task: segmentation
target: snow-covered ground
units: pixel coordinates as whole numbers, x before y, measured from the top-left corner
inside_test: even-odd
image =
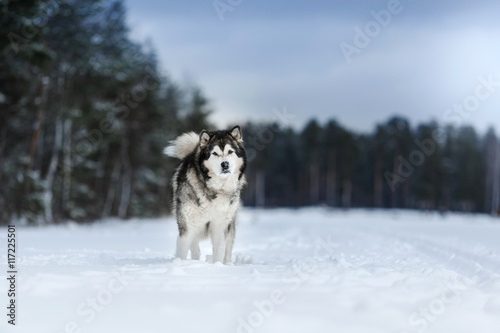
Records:
[[[173,219],[110,221],[88,225],[69,224],[45,227],[17,227],[18,253],[18,272],[17,326],[7,325],[7,279],[0,281],[1,332],[53,333],[70,332],[108,333],[167,332],[288,332],[409,332],[500,332],[500,220],[478,215],[445,215],[400,211],[355,210],[343,211],[314,208],[297,210],[241,210],[232,265],[210,264],[203,261],[182,261],[173,258],[177,226]],[[6,249],[7,227],[1,227],[0,234],[2,276],[6,273]],[[202,246],[202,257],[210,253],[210,244],[207,240]]]

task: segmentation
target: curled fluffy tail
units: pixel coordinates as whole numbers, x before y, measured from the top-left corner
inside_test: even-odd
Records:
[[[181,135],[174,140],[170,142],[168,146],[164,149],[164,153],[169,156],[178,158],[182,159],[191,153],[195,149],[199,142],[199,135],[193,132],[189,132]]]

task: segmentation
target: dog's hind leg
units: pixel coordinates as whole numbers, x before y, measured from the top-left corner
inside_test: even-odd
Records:
[[[224,264],[230,263],[231,262],[232,250],[233,245],[235,236],[235,219],[233,219],[233,220],[228,226],[225,232],[226,232],[226,239],[227,237],[226,244],[224,260]]]

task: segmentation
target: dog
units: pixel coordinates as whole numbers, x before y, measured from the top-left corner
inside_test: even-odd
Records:
[[[199,240],[211,237],[213,253],[210,261],[227,263],[231,262],[232,249],[235,236],[236,217],[240,202],[240,192],[246,184],[245,172],[247,163],[242,134],[240,127],[236,126],[229,130],[211,131],[203,130],[199,135],[193,132],[186,133],[173,140],[165,150],[166,155],[182,159],[172,179],[173,195],[173,212],[176,217],[179,233],[177,241],[176,256],[185,260],[190,249],[191,259],[200,260]]]

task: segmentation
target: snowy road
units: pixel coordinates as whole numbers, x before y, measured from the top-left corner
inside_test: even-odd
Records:
[[[74,224],[41,228],[17,227],[18,251],[17,318],[15,327],[7,324],[7,280],[3,278],[0,287],[2,315],[1,332],[35,332],[39,333],[84,332],[98,333],[159,332],[395,332],[500,332],[500,220],[484,216],[423,214],[415,212],[354,210],[346,212],[317,209],[294,210],[243,210],[240,215],[232,265],[173,259],[176,227],[172,219],[113,221],[82,226]],[[7,274],[6,242],[7,232],[6,226],[0,233],[2,271]],[[206,241],[202,246],[202,256],[209,254],[210,244]]]

